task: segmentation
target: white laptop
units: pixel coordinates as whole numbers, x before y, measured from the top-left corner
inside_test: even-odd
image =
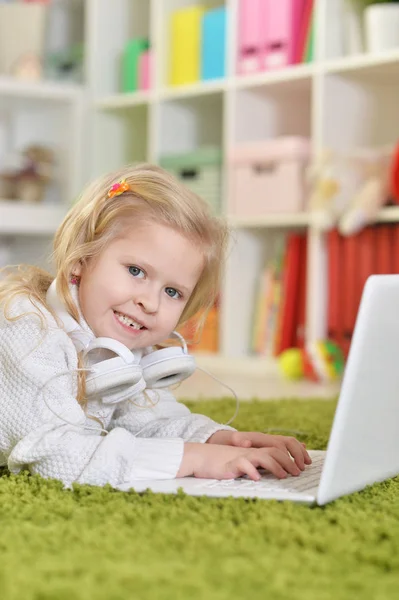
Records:
[[[243,497],[284,500],[323,505],[339,497],[362,489],[367,485],[399,475],[399,275],[378,275],[369,277],[364,288],[341,390],[328,445],[327,451],[310,451],[313,461],[298,477],[289,476],[282,481],[269,474],[264,474],[259,482],[255,482],[245,477],[233,480],[212,480],[189,477],[170,480],[136,481],[122,486],[118,489],[142,491],[149,489],[155,492],[176,493],[180,487],[188,495],[220,497]]]

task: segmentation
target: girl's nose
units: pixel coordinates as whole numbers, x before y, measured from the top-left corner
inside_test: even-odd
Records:
[[[152,314],[157,312],[159,305],[159,295],[154,291],[147,290],[146,292],[143,291],[135,297],[135,304],[141,308],[145,313]]]

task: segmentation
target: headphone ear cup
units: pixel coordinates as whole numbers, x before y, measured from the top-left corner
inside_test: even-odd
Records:
[[[182,348],[175,347],[171,348],[166,348],[152,352],[143,357],[140,362],[143,373],[143,377],[148,388],[164,388],[175,384],[189,377],[194,373],[196,366],[194,356],[187,354]]]
[[[146,385],[142,375],[142,370],[139,363],[140,355],[135,354],[122,344],[114,340],[107,338],[96,338],[93,344],[91,344],[85,353],[85,360],[90,369],[86,379],[86,394],[89,399],[92,396],[100,396],[105,403],[115,403],[120,402],[137,394],[144,390]],[[117,356],[103,360],[101,355],[104,355],[104,349],[112,352]]]

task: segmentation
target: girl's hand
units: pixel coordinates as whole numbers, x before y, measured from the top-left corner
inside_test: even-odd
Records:
[[[225,445],[185,443],[183,461],[176,477],[183,477],[193,475],[198,478],[223,479],[233,479],[245,475],[255,481],[260,479],[259,468],[264,469],[280,479],[286,478],[288,474],[298,476],[301,471],[286,450],[275,447],[265,448],[251,448],[247,449]]]
[[[291,455],[300,469],[304,471],[305,465],[310,465],[312,461],[306,449],[306,445],[295,438],[290,436],[272,435],[256,432],[225,431],[221,430],[211,436],[207,443],[216,444],[226,444],[243,448],[277,448]]]

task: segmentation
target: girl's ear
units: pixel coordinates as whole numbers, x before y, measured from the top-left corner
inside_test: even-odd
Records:
[[[79,262],[75,264],[72,270],[72,275],[75,276],[79,277],[81,276],[82,268],[82,262],[80,259]]]

